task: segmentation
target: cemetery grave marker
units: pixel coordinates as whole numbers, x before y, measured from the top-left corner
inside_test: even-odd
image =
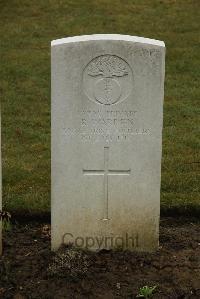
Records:
[[[96,35],[71,37],[52,41],[52,249],[56,251],[62,243],[72,243],[78,247],[85,247],[93,250],[121,247],[132,250],[151,251],[158,247],[159,233],[160,191],[162,140],[163,101],[164,91],[165,47],[163,42],[144,38],[122,35]]]

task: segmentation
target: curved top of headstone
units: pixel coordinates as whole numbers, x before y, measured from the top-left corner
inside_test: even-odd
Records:
[[[107,40],[126,41],[128,41],[138,43],[154,45],[162,47],[165,47],[165,43],[163,41],[147,38],[135,36],[126,35],[116,34],[95,34],[91,35],[86,35],[76,36],[58,39],[54,40],[51,42],[51,46],[63,45],[64,44],[76,42],[92,41]]]

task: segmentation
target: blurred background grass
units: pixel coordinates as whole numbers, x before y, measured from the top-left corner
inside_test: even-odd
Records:
[[[164,40],[167,48],[164,114],[161,203],[161,210],[163,214],[173,213],[177,214],[200,215],[199,169],[200,165],[199,110],[200,54],[200,0],[194,0],[64,0],[42,0],[38,1],[20,0],[0,0],[0,88],[2,108],[2,143],[3,165],[3,200],[4,208],[14,213],[21,213],[26,215],[50,212],[50,41],[59,38],[76,35],[100,33],[117,33],[135,35]]]

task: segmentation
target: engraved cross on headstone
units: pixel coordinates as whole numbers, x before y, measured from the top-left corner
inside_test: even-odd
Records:
[[[97,175],[104,176],[104,215],[102,219],[103,220],[109,220],[108,213],[108,207],[109,191],[108,180],[108,176],[125,175],[130,175],[131,169],[121,170],[117,170],[109,169],[109,147],[104,147],[104,169],[98,170],[89,170],[83,169],[83,174],[86,175]]]

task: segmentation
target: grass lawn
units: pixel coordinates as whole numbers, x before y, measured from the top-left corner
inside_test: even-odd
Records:
[[[200,62],[200,0],[68,0],[40,0],[36,1],[22,0],[0,0],[0,86],[2,109],[2,142],[3,164],[3,199],[4,209],[14,212],[38,213],[50,212],[50,41],[58,38],[76,35],[99,33],[117,33],[135,35],[164,40],[167,48],[164,114],[161,206],[162,213],[171,212],[200,214],[200,197],[198,176],[200,164],[200,123],[198,119],[200,107],[199,102]]]

